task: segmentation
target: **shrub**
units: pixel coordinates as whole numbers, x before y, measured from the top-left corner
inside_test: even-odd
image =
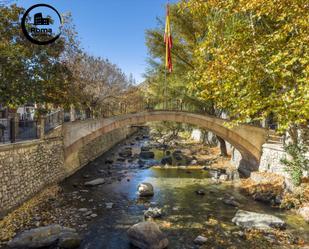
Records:
[[[290,174],[292,181],[295,186],[299,186],[301,183],[302,176],[304,171],[309,169],[309,159],[305,157],[305,155],[308,150],[308,149],[305,145],[301,144],[294,144],[290,143],[284,147],[285,150],[290,157],[289,160],[287,157],[282,159],[281,160],[282,163],[286,165],[285,170]]]

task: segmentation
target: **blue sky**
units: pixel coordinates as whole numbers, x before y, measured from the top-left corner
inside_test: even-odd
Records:
[[[118,64],[121,69],[127,74],[132,73],[138,82],[142,81],[142,75],[146,67],[147,49],[145,45],[145,30],[156,26],[157,22],[155,17],[164,17],[166,0],[78,0],[49,0],[45,1],[23,0],[17,0],[17,5],[27,8],[34,4],[41,3],[46,3],[51,5],[57,9],[60,13],[71,12],[82,43],[82,47],[90,54],[107,58],[114,63]]]

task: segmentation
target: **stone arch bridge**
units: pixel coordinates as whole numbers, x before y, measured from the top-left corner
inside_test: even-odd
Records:
[[[116,129],[128,126],[132,126],[149,122],[160,121],[170,121],[195,125],[201,128],[208,130],[221,137],[232,145],[241,153],[242,158],[238,169],[246,175],[251,171],[257,170],[262,152],[262,145],[267,141],[269,130],[249,125],[239,125],[230,129],[224,124],[230,121],[203,114],[197,114],[188,112],[176,111],[145,111],[139,113],[129,114],[98,120],[88,120],[64,124],[66,125],[63,126],[65,165],[73,164],[77,164],[78,157],[77,152],[84,146],[99,137]]]

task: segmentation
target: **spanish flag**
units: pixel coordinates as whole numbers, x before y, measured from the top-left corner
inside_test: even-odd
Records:
[[[165,29],[164,40],[166,47],[166,53],[165,66],[167,70],[171,73],[173,68],[172,64],[171,51],[173,45],[172,40],[171,30],[170,25],[169,8],[169,7],[168,3],[167,6],[166,20]]]

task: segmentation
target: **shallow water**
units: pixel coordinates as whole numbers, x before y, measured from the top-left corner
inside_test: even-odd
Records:
[[[207,171],[196,169],[197,170],[155,168],[143,169],[136,168],[134,162],[117,163],[110,169],[115,177],[120,179],[110,183],[91,188],[89,192],[82,195],[85,199],[94,201],[80,203],[76,201],[73,205],[79,208],[84,207],[94,210],[98,215],[97,219],[92,220],[86,233],[81,248],[98,249],[126,249],[133,248],[129,243],[126,234],[127,229],[133,224],[144,221],[143,213],[150,205],[164,209],[164,216],[156,221],[167,236],[170,243],[168,248],[179,249],[197,248],[192,241],[199,235],[207,233],[217,235],[210,238],[205,248],[271,248],[267,245],[258,247],[254,247],[250,242],[233,235],[233,231],[241,231],[231,221],[237,210],[236,208],[223,203],[222,198],[226,195],[232,195],[241,204],[240,209],[272,214],[278,216],[287,222],[289,231],[309,241],[309,226],[300,218],[288,212],[281,212],[266,205],[256,202],[244,195],[236,188],[229,184],[216,184],[210,179]],[[72,185],[76,182],[85,182],[84,175],[89,175],[94,179],[99,169],[106,169],[105,160],[111,157],[112,153],[116,154],[125,145],[121,144],[115,148],[92,162],[63,183],[64,193],[70,193],[77,190]],[[136,193],[137,185],[142,182],[149,182],[154,186],[155,194],[152,198],[139,199]],[[133,151],[137,153],[139,148],[146,140],[137,142]],[[112,209],[105,209],[105,202],[111,202],[115,204]],[[202,197],[194,192],[199,189],[205,190],[206,194]],[[156,152],[157,156],[161,154]]]

